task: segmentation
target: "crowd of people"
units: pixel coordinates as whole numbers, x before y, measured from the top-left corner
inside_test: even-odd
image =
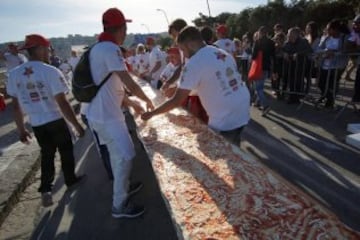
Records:
[[[182,19],[176,19],[168,26],[168,32],[173,40],[173,45],[164,51],[158,46],[155,37],[147,37],[145,44],[139,44],[134,48],[125,49],[121,46],[126,38],[127,20],[118,8],[110,8],[102,14],[103,33],[99,34],[98,41],[91,49],[89,57],[92,76],[96,85],[100,85],[104,79],[109,78],[90,103],[82,103],[81,116],[83,121],[93,134],[109,177],[113,182],[112,216],[116,218],[133,218],[143,214],[145,207],[134,205],[129,198],[142,188],[142,183],[129,183],[129,177],[132,166],[132,161],[136,154],[125,120],[124,108],[132,108],[146,121],[158,114],[162,114],[176,107],[183,107],[233,144],[240,145],[242,131],[250,119],[251,95],[255,95],[254,106],[259,107],[264,115],[270,110],[271,103],[264,93],[264,84],[267,79],[271,79],[273,89],[279,98],[286,92],[288,103],[298,103],[304,91],[308,91],[311,78],[319,73],[319,85],[325,105],[331,107],[334,103],[334,88],[346,66],[348,59],[343,53],[359,51],[360,43],[360,15],[355,18],[351,29],[345,33],[342,23],[337,20],[330,21],[321,37],[315,22],[309,22],[304,32],[298,27],[291,27],[286,34],[282,24],[275,25],[273,34],[263,25],[254,35],[246,34],[240,39],[230,40],[226,25],[219,24],[214,30],[210,27],[197,28],[189,25]],[[66,185],[71,189],[83,182],[84,176],[76,176],[74,172],[74,157],[70,131],[67,125],[70,124],[80,138],[84,131],[66,97],[69,90],[70,73],[75,69],[79,58],[74,51],[70,59],[61,62],[45,37],[37,34],[26,35],[24,47],[19,48],[27,51],[28,59],[20,53],[13,45],[8,45],[11,53],[2,55],[8,61],[9,75],[6,92],[11,96],[14,105],[15,119],[21,141],[27,143],[32,136],[25,126],[23,114],[27,114],[36,139],[41,149],[41,184],[39,188],[44,206],[52,205],[52,183],[54,179],[54,154],[59,150]],[[144,80],[167,97],[166,101],[155,108],[152,102],[136,82],[136,77]],[[261,76],[249,82],[247,76],[250,63],[262,54]],[[353,101],[359,101],[360,70],[358,66]],[[317,65],[321,71],[312,71],[312,65]],[[304,66],[307,72],[297,70],[299,66]],[[141,106],[139,99],[146,105],[146,110]]]

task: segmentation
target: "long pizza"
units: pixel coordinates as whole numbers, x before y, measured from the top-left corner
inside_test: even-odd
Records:
[[[230,144],[222,137],[182,109],[174,109],[168,113],[156,116],[146,122],[136,118],[139,135],[149,156],[161,190],[181,239],[248,239],[252,240],[273,239],[360,239],[360,233],[354,231],[339,221],[337,217],[275,174],[258,162],[242,153],[239,148]],[[144,91],[153,98],[156,105],[164,101],[162,95],[141,82]]]

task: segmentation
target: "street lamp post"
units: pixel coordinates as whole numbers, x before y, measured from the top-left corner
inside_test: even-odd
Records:
[[[166,13],[165,10],[161,9],[156,9],[157,11],[161,11],[164,15],[166,19],[167,24],[169,27],[170,24]]]
[[[147,29],[148,33],[150,33],[150,29],[149,29],[148,25],[142,23],[141,26],[143,26]]]
[[[211,17],[211,13],[210,8],[209,1],[207,0],[207,4],[209,15],[209,17]]]

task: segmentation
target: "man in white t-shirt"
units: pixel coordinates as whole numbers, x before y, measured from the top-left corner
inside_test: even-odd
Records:
[[[11,70],[17,66],[18,66],[28,61],[25,55],[20,53],[19,52],[17,45],[13,43],[9,43],[11,44],[8,44],[8,51],[3,54],[0,54],[0,58],[4,60],[5,60],[5,62],[7,70],[7,75],[9,74],[10,70]]]
[[[250,118],[250,95],[245,83],[241,79],[241,77],[237,70],[236,64],[233,58],[224,51],[215,47],[206,45],[203,40],[201,34],[196,27],[188,26],[181,31],[177,39],[178,45],[183,52],[185,57],[189,58],[189,62],[185,65],[181,76],[180,85],[173,98],[164,103],[151,112],[144,113],[142,117],[145,121],[156,115],[166,112],[180,105],[185,100],[192,90],[196,91],[209,117],[208,126],[219,132],[236,145],[240,145],[240,135],[243,128],[248,122]]]
[[[70,88],[71,86],[72,70],[72,68],[70,64],[69,65],[68,60],[65,59],[60,65],[59,68],[63,74],[67,83]]]
[[[224,25],[219,25],[216,30],[216,32],[218,39],[214,44],[215,45],[220,48],[224,50],[230,54],[232,56],[236,57],[236,49],[235,44],[232,40],[227,37],[228,31],[226,26]]]
[[[182,63],[181,58],[181,54],[179,48],[174,47],[170,47],[167,51],[169,62],[163,70],[161,74],[160,75],[160,80],[158,86],[157,84],[157,89],[160,89],[162,85],[171,79],[179,67],[180,69]],[[176,79],[175,82],[170,85],[170,88],[176,88],[178,84],[178,79]]]
[[[83,178],[75,176],[75,164],[71,134],[65,121],[64,117],[71,123],[79,136],[83,136],[84,130],[77,120],[72,108],[64,95],[68,90],[63,74],[53,66],[49,65],[49,50],[50,42],[41,35],[34,34],[26,36],[25,45],[21,48],[27,50],[31,60],[10,71],[7,93],[13,98],[15,120],[20,137],[21,142],[28,143],[31,138],[30,133],[25,129],[24,122],[23,113],[27,114],[36,138],[41,150],[41,183],[38,191],[42,193],[43,206],[48,206],[52,204],[51,192],[55,175],[54,160],[56,150],[59,150],[65,182],[68,188],[76,185]]]
[[[126,22],[128,22],[121,11],[116,8],[109,8],[102,16],[104,30],[99,37],[99,43],[93,46],[90,52],[90,65],[93,78],[95,83],[99,85],[103,81],[107,75],[111,74],[110,77],[90,103],[87,110],[86,115],[89,125],[97,134],[99,138],[100,144],[105,144],[108,150],[114,179],[113,184],[113,193],[112,216],[116,218],[132,218],[140,216],[145,212],[143,206],[135,206],[129,201],[129,197],[140,190],[142,183],[134,185],[129,184],[129,177],[135,152],[132,140],[125,122],[125,118],[121,106],[124,105],[132,105],[125,93],[125,89],[135,96],[146,102],[148,109],[153,109],[153,105],[151,101],[143,92],[138,84],[132,79],[127,70],[124,58],[119,47],[125,41],[127,27]]]
[[[144,79],[148,79],[150,67],[149,60],[149,54],[150,53],[146,52],[145,46],[143,44],[139,43],[137,46],[136,51],[135,62],[135,66],[134,71],[136,75],[140,78]]]
[[[154,38],[150,37],[149,36],[146,40],[146,45],[150,52],[149,59],[150,69],[149,74],[152,80],[152,86],[156,86],[159,79],[160,79],[160,75],[166,64],[166,57],[163,51],[157,46]]]
[[[68,61],[69,65],[70,64],[72,72],[73,71],[74,71],[76,66],[80,59],[80,57],[78,56],[76,51],[72,50],[71,52],[71,56]]]

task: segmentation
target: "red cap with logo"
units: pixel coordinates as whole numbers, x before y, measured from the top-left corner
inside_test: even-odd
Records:
[[[117,8],[109,8],[108,10],[103,13],[102,20],[103,25],[105,28],[112,27],[117,27],[121,26],[127,22],[132,22],[132,20],[126,19],[125,18],[122,12]]]
[[[227,27],[224,25],[219,25],[216,29],[217,33],[226,34],[227,34]]]
[[[27,49],[39,46],[50,47],[50,42],[44,37],[38,34],[31,34],[26,36],[24,45],[20,48],[20,50],[25,49]]]
[[[179,48],[174,47],[170,47],[167,51],[167,55],[168,54],[180,55],[180,51]]]

